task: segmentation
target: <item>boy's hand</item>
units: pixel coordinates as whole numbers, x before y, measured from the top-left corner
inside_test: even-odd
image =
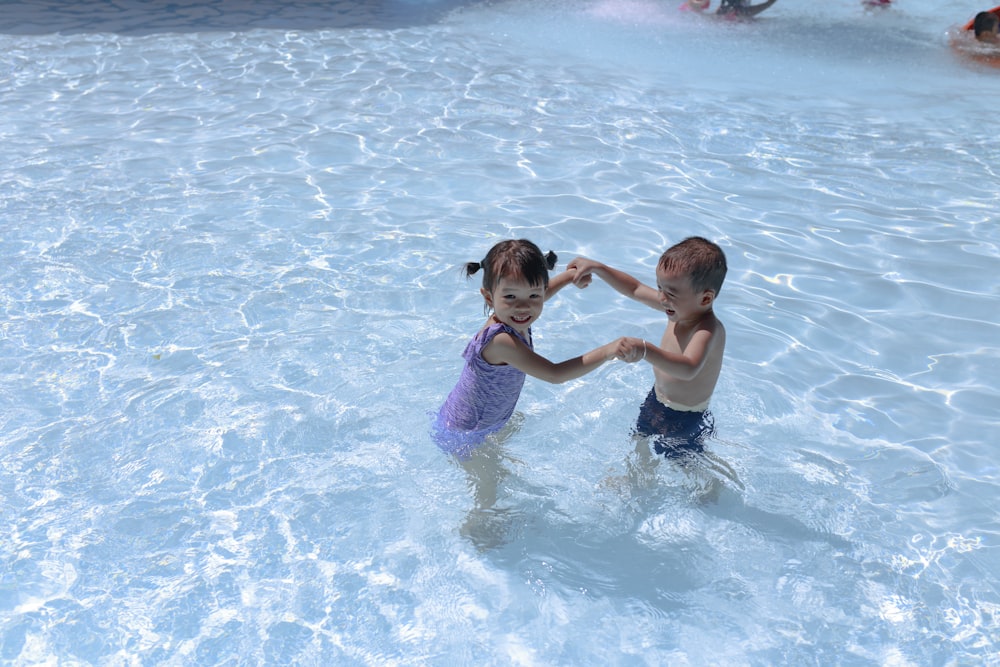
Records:
[[[616,341],[616,358],[627,363],[634,363],[644,358],[645,354],[645,344],[642,339],[623,337]]]
[[[567,269],[576,271],[572,283],[579,288],[585,288],[591,284],[593,278],[592,275],[593,270],[598,266],[598,263],[583,257],[577,257],[567,265]]]

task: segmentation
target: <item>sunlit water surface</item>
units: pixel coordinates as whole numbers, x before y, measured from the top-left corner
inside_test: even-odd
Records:
[[[968,0],[902,0],[885,12],[865,12],[859,3],[780,2],[750,26],[697,18],[651,0],[577,2],[213,3],[87,5],[55,1],[3,7],[0,199],[0,374],[0,661],[11,664],[612,665],[1000,665],[1000,541],[998,256],[1000,71],[963,61],[948,46],[947,31],[981,8]],[[463,345],[483,321],[481,296],[456,268],[503,238],[528,237],[567,260],[588,254],[652,282],[656,259],[669,244],[692,233],[716,239],[727,252],[731,271],[716,306],[729,331],[727,361],[712,405],[719,435],[701,457],[649,467],[628,433],[651,381],[649,366],[615,363],[560,387],[528,379],[512,429],[468,473],[433,445],[428,420],[458,377]],[[562,360],[623,334],[657,340],[666,318],[597,284],[553,298],[534,331],[539,352]]]

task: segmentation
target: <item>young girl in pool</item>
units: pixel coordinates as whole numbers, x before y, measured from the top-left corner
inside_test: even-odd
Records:
[[[500,430],[511,417],[520,394],[526,374],[553,383],[562,383],[589,373],[614,357],[632,362],[640,360],[636,349],[622,338],[570,359],[555,363],[534,352],[531,327],[540,317],[544,302],[572,280],[573,272],[563,272],[550,281],[548,271],[556,265],[556,255],[551,251],[545,256],[534,243],[526,240],[507,240],[494,245],[481,262],[469,262],[464,269],[468,278],[481,269],[483,273],[482,293],[489,316],[485,324],[468,344],[462,355],[466,362],[458,381],[438,413],[435,425],[435,439],[442,449],[461,458],[467,457],[487,436]]]

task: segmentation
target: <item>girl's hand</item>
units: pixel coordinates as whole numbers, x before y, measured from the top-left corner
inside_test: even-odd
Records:
[[[629,363],[634,363],[645,358],[646,344],[644,340],[635,338],[624,337],[615,342],[615,357],[620,360]]]

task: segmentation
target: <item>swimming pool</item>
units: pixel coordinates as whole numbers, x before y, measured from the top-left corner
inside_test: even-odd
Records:
[[[1000,663],[998,471],[993,450],[1000,421],[998,294],[998,72],[958,61],[948,49],[944,32],[979,9],[975,2],[913,0],[876,14],[851,1],[819,9],[783,0],[751,26],[699,21],[654,2],[177,3],[155,10],[130,2],[87,6],[55,1],[10,7],[4,35],[0,267],[2,275],[0,487],[6,538],[0,541],[0,662],[15,664],[967,665]],[[692,233],[718,240],[731,269],[717,305],[728,330],[727,360],[713,404],[719,439],[689,464],[640,468],[628,431],[652,380],[647,368],[615,363],[566,386],[527,381],[514,429],[485,455],[479,483],[432,444],[428,421],[459,375],[461,349],[483,319],[481,296],[457,271],[501,238],[528,237],[566,261],[587,254],[650,280],[664,247]],[[665,320],[597,284],[557,295],[535,329],[537,350],[560,360],[624,334],[657,340]]]

